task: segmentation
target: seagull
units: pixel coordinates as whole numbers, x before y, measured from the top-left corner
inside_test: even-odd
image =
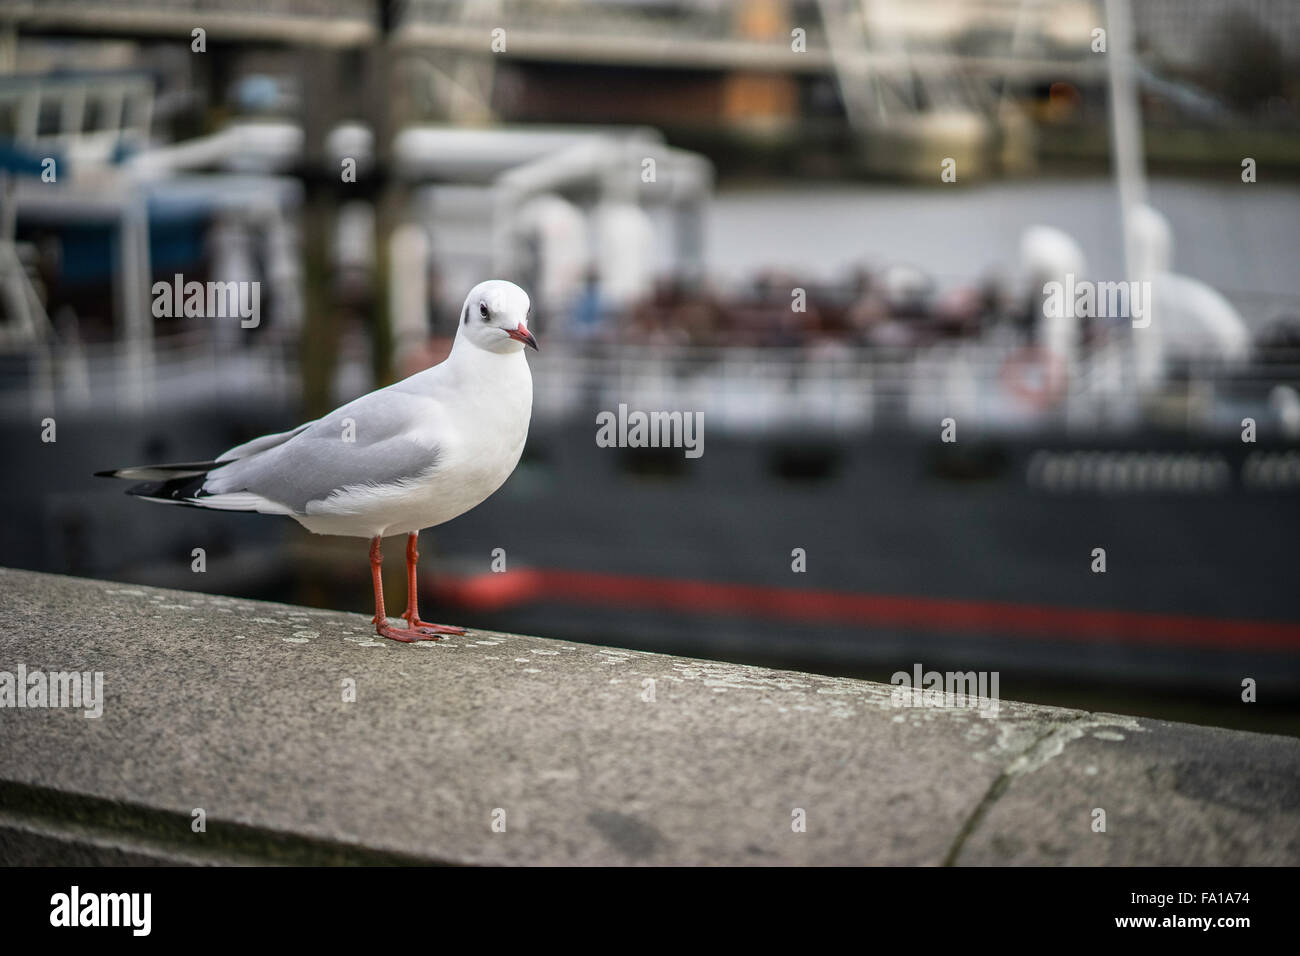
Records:
[[[476,284],[466,298],[451,351],[444,362],[343,405],[327,415],[286,432],[263,436],[228,450],[211,461],[140,466],[96,473],[100,476],[142,481],[126,492],[150,501],[219,510],[288,515],[313,533],[369,538],[375,606],[374,627],[379,636],[406,643],[463,634],[465,629],[421,621],[418,612],[416,574],[418,531],[450,521],[484,501],[506,481],[520,460],[531,418],[532,380],[524,349],[539,347],[527,324],[531,300],[521,288],[502,279]],[[408,598],[405,629],[388,626],[381,577],[383,537],[407,534]]]

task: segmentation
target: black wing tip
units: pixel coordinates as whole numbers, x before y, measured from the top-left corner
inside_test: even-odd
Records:
[[[131,496],[137,496],[157,501],[181,504],[191,504],[193,499],[201,495],[204,476],[191,476],[180,478],[142,482],[131,486],[125,493]]]

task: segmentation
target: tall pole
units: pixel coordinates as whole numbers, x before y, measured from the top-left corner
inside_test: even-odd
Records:
[[[1147,197],[1141,116],[1135,79],[1136,70],[1130,0],[1105,0],[1112,156],[1118,191],[1126,279],[1147,283],[1153,280],[1151,256],[1144,255],[1137,220]],[[1146,391],[1158,380],[1162,363],[1161,335],[1152,303],[1148,301],[1149,325],[1132,329],[1136,380],[1140,390]]]

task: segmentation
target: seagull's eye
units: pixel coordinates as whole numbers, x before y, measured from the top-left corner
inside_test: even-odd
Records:
[[[486,303],[481,302],[479,306],[479,313],[483,320],[487,320],[489,316],[489,310]]]

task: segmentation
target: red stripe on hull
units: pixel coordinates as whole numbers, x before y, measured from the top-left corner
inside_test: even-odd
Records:
[[[561,570],[522,570],[458,578],[439,575],[432,583],[438,599],[469,608],[495,609],[536,600],[620,607],[644,607],[674,611],[821,623],[897,627],[916,630],[1062,638],[1089,641],[1285,651],[1300,649],[1300,625],[1278,621],[1220,618],[998,602],[831,592]]]

